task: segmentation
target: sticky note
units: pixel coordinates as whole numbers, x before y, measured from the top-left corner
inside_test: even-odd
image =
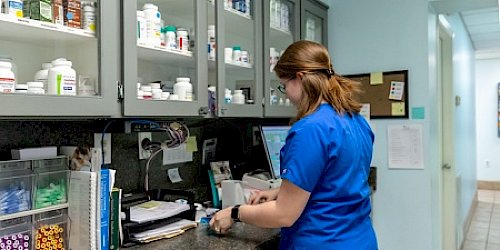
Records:
[[[425,117],[425,111],[424,107],[413,107],[412,110],[412,114],[411,118],[414,119],[424,119]]]
[[[160,203],[155,201],[147,201],[149,202],[145,202],[138,205],[138,207],[140,207],[146,209],[151,209],[156,207],[159,206]]]
[[[174,168],[172,169],[168,169],[168,173],[169,179],[170,179],[172,183],[177,183],[182,181],[182,179],[180,175],[179,170],[178,168]]]
[[[370,73],[370,84],[373,85],[378,85],[383,84],[383,73],[381,72],[374,72]]]
[[[405,103],[403,102],[393,102],[391,106],[392,106],[391,109],[392,110],[391,112],[393,116],[401,116],[405,115]]]
[[[198,150],[196,138],[195,136],[191,136],[187,138],[186,145],[186,151],[191,152],[197,152]]]

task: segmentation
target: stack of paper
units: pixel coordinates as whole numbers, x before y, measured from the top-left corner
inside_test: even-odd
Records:
[[[183,204],[171,202],[159,201],[150,201],[131,207],[130,210],[130,219],[132,222],[136,222],[140,223],[162,219],[169,218],[176,215],[181,213],[190,209],[190,206],[187,204]]]
[[[183,219],[178,221],[155,229],[149,230],[139,233],[133,235],[134,240],[141,242],[148,242],[160,239],[174,237],[181,234],[187,230],[196,227],[197,223],[193,221]]]

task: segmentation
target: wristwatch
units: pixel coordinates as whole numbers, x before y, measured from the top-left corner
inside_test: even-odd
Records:
[[[240,205],[238,204],[239,205],[235,205],[231,210],[231,218],[232,218],[234,222],[240,222],[239,215],[239,209]]]

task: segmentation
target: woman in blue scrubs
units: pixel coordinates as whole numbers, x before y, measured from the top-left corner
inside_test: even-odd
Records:
[[[359,90],[358,84],[336,74],[331,65],[331,60],[326,48],[318,43],[307,41],[298,41],[287,48],[274,69],[280,80],[279,89],[283,91],[298,110],[296,121],[291,128],[280,156],[282,185],[279,189],[258,192],[252,195],[249,204],[227,208],[220,211],[211,219],[210,226],[217,232],[226,233],[235,221],[239,221],[265,228],[281,228],[281,236],[280,249],[309,249],[374,250],[378,249],[376,237],[370,217],[371,208],[368,176],[372,155],[374,135],[365,119],[359,115],[361,106],[353,97]]]

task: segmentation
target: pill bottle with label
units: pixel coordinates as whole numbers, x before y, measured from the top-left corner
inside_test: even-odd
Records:
[[[190,82],[190,78],[188,77],[178,77],[177,79],[176,77],[176,82],[173,87],[173,93],[177,95],[179,100],[186,101],[192,101],[192,85]]]
[[[178,28],[177,31],[176,36],[177,34],[177,45],[179,50],[184,51],[188,51],[189,49],[189,45],[188,30],[184,28]],[[180,100],[182,99],[180,98],[179,98]]]
[[[12,66],[11,59],[9,58],[0,58],[0,93],[14,93],[15,91],[15,84],[16,80],[14,72],[12,70]]]
[[[16,84],[15,94],[16,93],[27,94],[28,92],[28,85],[26,84]]]
[[[208,28],[208,59],[211,60],[215,60],[216,54],[215,55],[216,51],[215,50],[216,46],[215,44],[216,40],[215,25],[209,25]]]
[[[62,58],[52,61],[52,68],[50,68],[48,76],[48,94],[55,95],[76,95],[76,74],[75,70],[71,68],[72,62]]]
[[[146,26],[146,35],[147,43],[152,46],[161,46],[161,14],[158,10],[158,6],[155,5],[150,3],[146,3],[143,7],[143,11],[145,16]]]
[[[82,27],[85,31],[86,30],[94,32],[96,31],[96,12],[95,7],[94,7],[90,5],[87,5],[83,7],[83,18]]]
[[[176,27],[174,26],[167,26],[164,28],[165,32],[165,47],[168,49],[175,49],[177,48],[176,31]]]
[[[233,49],[232,57],[233,61],[233,63],[239,64],[240,62],[241,64],[241,47],[239,46],[234,46]]]
[[[47,82],[49,69],[52,68],[52,64],[50,63],[43,63],[42,65],[42,69],[36,72],[34,78],[35,81],[38,82],[42,82],[43,84],[43,89],[44,89],[46,93],[48,90]]]
[[[136,12],[137,18],[137,43],[141,45],[145,45],[147,41],[146,36],[146,24],[145,15],[143,11],[138,11]]]

